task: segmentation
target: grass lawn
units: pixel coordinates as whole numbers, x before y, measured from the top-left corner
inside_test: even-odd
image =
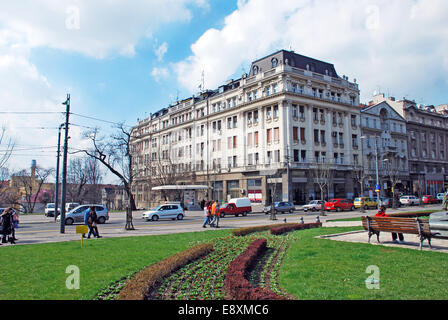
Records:
[[[445,285],[448,265],[447,254],[438,252],[423,252],[411,249],[386,247],[375,245],[342,242],[326,239],[319,239],[314,237],[321,235],[361,229],[357,227],[351,228],[321,228],[295,232],[291,235],[298,241],[292,241],[281,267],[279,279],[281,287],[299,299],[325,299],[360,299],[364,300],[383,299],[418,299],[448,299],[448,292]],[[365,280],[373,273],[366,273],[366,268],[372,264],[379,268],[380,289],[366,289]]]
[[[85,246],[81,249],[79,241],[43,244],[12,246],[5,246],[0,248],[0,259],[3,271],[0,280],[0,300],[31,299],[62,299],[66,300],[91,299],[102,289],[125,276],[135,272],[164,258],[204,241],[229,234],[231,230],[214,230],[210,231],[167,235],[130,237],[88,240],[84,242]],[[69,290],[66,286],[66,279],[74,273],[66,273],[66,268],[72,264],[80,268],[80,290]]]

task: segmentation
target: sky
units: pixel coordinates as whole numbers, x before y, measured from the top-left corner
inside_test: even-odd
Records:
[[[34,158],[41,167],[55,168],[58,127],[64,120],[65,102],[68,92],[71,98],[70,133],[69,147],[73,151],[91,146],[81,133],[96,127],[105,135],[113,133],[113,123],[124,123],[129,126],[176,101],[197,94],[203,72],[206,89],[215,89],[229,79],[236,79],[249,70],[251,62],[281,49],[289,50],[334,64],[339,76],[345,75],[359,84],[362,103],[368,102],[375,91],[400,99],[404,97],[426,105],[448,104],[448,1],[441,0],[147,0],[0,0],[0,125],[15,144],[15,149],[6,166],[12,172],[28,168]],[[6,138],[2,140],[0,152],[4,151]],[[118,182],[110,176],[109,183]]]

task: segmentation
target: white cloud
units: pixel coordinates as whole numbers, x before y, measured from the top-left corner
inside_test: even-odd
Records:
[[[165,23],[188,21],[193,17],[189,6],[204,8],[208,5],[206,0],[153,0],[149,1],[141,0],[98,0],[94,1],[82,0],[62,0],[58,1],[44,0],[23,0],[21,1],[0,1],[0,24],[3,28],[20,34],[28,47],[36,47],[43,46],[75,52],[98,58],[103,58],[115,53],[130,56],[135,55],[135,47],[139,40],[145,37],[151,37],[154,31]]]
[[[356,77],[360,85],[362,98],[368,99],[374,90],[379,86],[393,90],[397,93],[422,95],[427,90],[424,85],[431,86],[441,79],[447,79],[444,75],[448,70],[448,40],[448,26],[445,21],[448,14],[448,2],[443,0],[426,1],[422,0],[405,0],[397,1],[377,0],[370,1],[348,0],[285,0],[278,3],[267,0],[239,0],[238,9],[226,17],[224,26],[220,29],[208,29],[191,47],[192,55],[174,65],[174,69],[177,75],[179,83],[193,93],[197,90],[202,70],[204,70],[206,87],[214,89],[235,74],[237,78],[243,73],[242,66],[247,71],[252,61],[280,49],[287,49],[291,46],[295,52],[333,63],[338,73],[347,75],[352,79]]]
[[[30,167],[31,159],[36,159],[39,165],[46,167],[55,167],[56,160],[57,128],[64,120],[65,107],[60,104],[65,100],[65,92],[72,92],[72,105],[83,105],[83,97],[77,88],[61,88],[62,84],[51,83],[45,76],[45,71],[39,70],[30,61],[32,50],[39,47],[45,47],[78,53],[98,59],[119,55],[130,57],[136,54],[136,46],[141,39],[151,37],[154,32],[166,23],[175,22],[187,22],[192,18],[191,7],[207,8],[207,0],[98,0],[94,1],[84,0],[23,0],[18,2],[14,1],[0,1],[0,112],[27,112],[27,114],[2,114],[0,118],[0,126],[6,126],[7,135],[15,141],[17,150],[7,164],[12,171]],[[70,129],[70,146],[87,147],[90,143],[82,138],[83,127],[72,125]],[[159,80],[169,73],[164,67],[152,71]],[[92,126],[78,118],[71,117],[71,123]],[[159,52],[161,59],[166,52],[167,45],[162,43]],[[31,151],[23,150],[36,147],[52,147],[54,148]],[[106,84],[99,84],[100,89]]]
[[[151,73],[151,74],[158,83],[161,79],[164,79],[168,77],[169,76],[169,72],[168,69],[163,67],[159,68],[158,67],[154,67]]]
[[[158,46],[154,49],[154,53],[155,53],[159,62],[162,61],[164,56],[168,50],[168,44],[165,42],[164,42],[159,46]]]

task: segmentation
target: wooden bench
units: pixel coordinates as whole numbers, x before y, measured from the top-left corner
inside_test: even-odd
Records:
[[[420,251],[423,246],[423,241],[427,239],[431,249],[431,239],[439,233],[435,233],[431,232],[429,225],[429,221],[416,218],[412,218],[390,217],[362,216],[362,222],[363,228],[368,231],[369,241],[370,244],[370,238],[374,233],[377,237],[378,244],[379,242],[380,244],[379,237],[381,231],[388,232],[398,233],[415,234],[419,236],[420,242]]]

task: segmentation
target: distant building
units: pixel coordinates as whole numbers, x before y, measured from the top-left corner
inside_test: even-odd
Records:
[[[424,106],[408,99],[398,100],[392,97],[387,98],[383,95],[378,95],[374,97],[373,103],[377,103],[385,101],[406,120],[406,127],[407,137],[410,180],[410,192],[414,194],[430,194],[435,195],[448,187],[448,114],[446,105],[436,107],[432,106]]]

